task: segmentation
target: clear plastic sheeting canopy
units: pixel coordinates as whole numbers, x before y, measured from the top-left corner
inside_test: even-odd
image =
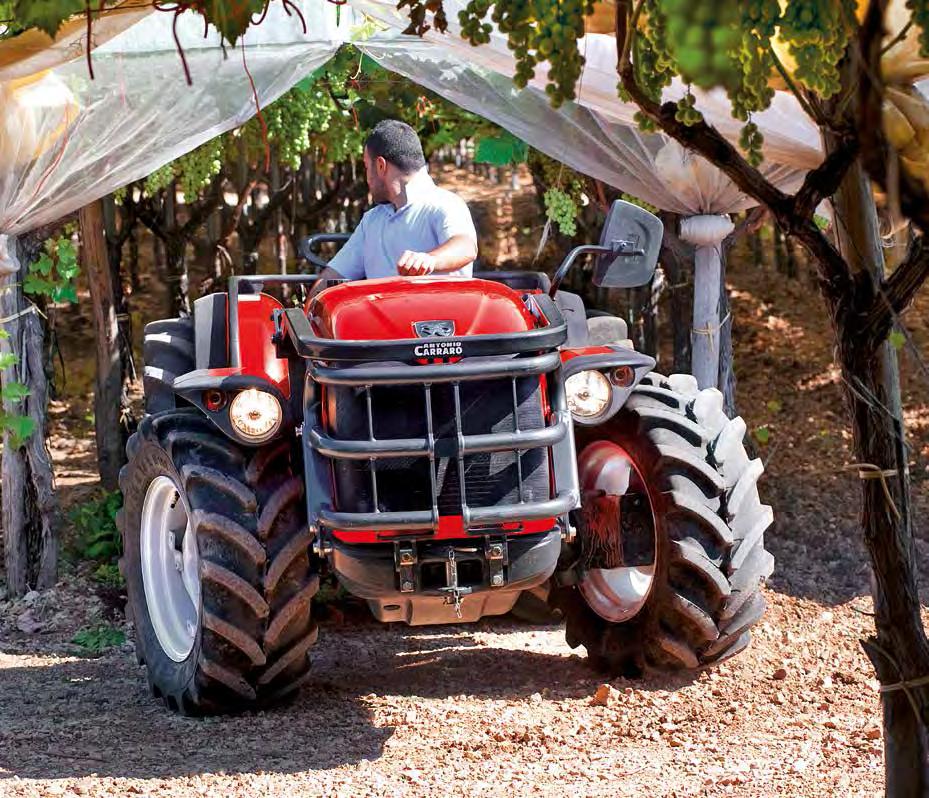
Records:
[[[628,124],[574,102],[553,110],[544,91],[534,86],[517,91],[509,77],[479,65],[465,62],[450,55],[437,57],[434,42],[408,41],[399,49],[394,42],[369,41],[360,45],[361,49],[388,70],[412,79],[459,106],[487,118],[554,159],[666,211],[684,214],[739,212],[758,203],[743,194],[723,173],[663,135],[642,133],[631,119]],[[800,167],[767,161],[762,170],[769,179],[785,191],[797,189],[806,171]]]
[[[354,27],[370,17],[381,23],[381,31],[358,45],[387,68],[504,127],[543,152],[591,176],[660,207],[683,214],[730,213],[753,205],[717,170],[660,135],[640,133],[633,121],[635,106],[621,102],[616,95],[615,39],[603,34],[588,34],[582,42],[587,58],[578,101],[552,110],[543,91],[546,65],[539,65],[537,81],[520,92],[512,86],[514,62],[504,37],[495,31],[490,44],[476,49],[460,38],[456,17],[463,0],[445,0],[451,25],[448,34],[430,32],[423,40],[401,34],[408,22],[392,0],[351,0],[339,16],[335,5],[317,0],[293,2],[302,11],[308,30],[278,2],[272,3],[263,24],[251,28],[235,48],[223,48],[213,28],[204,35],[203,18],[188,12],[177,19],[176,29],[194,85],[186,83],[172,28],[175,14],[155,10],[124,12],[105,21],[92,54],[95,79],[91,80],[81,37],[72,25],[44,52],[17,36],[0,44],[0,234],[16,234],[52,221],[151,172],[215,136],[243,123],[256,112],[256,101],[265,106],[325,62],[353,35]],[[754,117],[766,139],[766,175],[784,190],[791,190],[820,159],[818,132],[789,94],[780,93],[771,109]],[[709,121],[734,141],[740,123],[730,118],[726,97],[711,92],[700,99]],[[684,90],[673,85],[670,95]]]
[[[203,18],[188,12],[177,20],[177,33],[193,83],[187,85],[172,29],[174,14],[156,11],[123,20],[133,22],[92,51],[94,79],[89,76],[86,57],[72,46],[81,39],[58,41],[56,56],[35,54],[0,68],[0,234],[14,234],[48,223],[157,169],[212,138],[248,120],[256,111],[256,98],[263,105],[271,102],[331,57],[348,36],[349,14],[337,26],[335,8],[328,3],[309,0],[301,5],[309,29],[305,36],[297,17],[287,15],[281,3],[273,3],[263,24],[251,28],[235,48],[221,48],[219,36],[212,29],[204,36]],[[0,54],[18,40],[12,39],[0,44]],[[41,68],[32,73],[25,69],[30,61]],[[73,53],[64,61],[61,52]]]

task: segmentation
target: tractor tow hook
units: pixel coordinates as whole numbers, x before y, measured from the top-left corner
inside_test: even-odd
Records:
[[[463,596],[472,593],[472,587],[460,586],[458,580],[458,564],[456,558],[455,550],[451,547],[447,550],[446,573],[447,586],[440,588],[440,591],[446,593],[445,604],[454,604],[456,615],[460,620],[462,616],[461,608]]]

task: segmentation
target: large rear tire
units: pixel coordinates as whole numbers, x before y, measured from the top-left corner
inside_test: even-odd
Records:
[[[740,652],[750,641],[750,627],[760,619],[766,606],[760,587],[773,570],[773,557],[764,547],[764,532],[773,520],[771,508],[760,501],[756,483],[763,470],[760,460],[751,460],[744,447],[745,425],[741,418],[729,419],[722,410],[722,395],[714,389],[698,391],[694,378],[682,374],[667,378],[652,374],[645,378],[607,429],[592,434],[604,437],[627,453],[646,488],[654,529],[654,560],[650,586],[637,613],[622,622],[609,621],[592,609],[577,581],[585,576],[576,569],[560,573],[561,586],[552,591],[552,603],[565,613],[567,642],[573,647],[584,646],[593,665],[614,675],[639,676],[645,672],[695,669],[717,663]],[[566,549],[562,567],[582,561],[583,539]],[[605,519],[616,530],[619,518]],[[579,433],[579,449],[586,443]]]
[[[143,334],[143,383],[145,398],[145,412],[149,414],[176,408],[176,397],[170,386],[174,379],[194,369],[195,363],[194,323],[192,318],[176,318],[152,322],[146,325]]]
[[[129,462],[119,477],[125,503],[118,519],[125,549],[122,561],[139,662],[145,665],[151,690],[169,709],[185,714],[208,714],[240,710],[280,700],[294,692],[309,675],[308,651],[318,636],[309,607],[320,582],[311,558],[302,482],[292,468],[290,443],[282,440],[253,450],[232,443],[195,409],[177,409],[146,416],[128,443]],[[166,530],[164,545],[176,547],[177,576],[170,569],[172,552],[159,549],[158,530]]]

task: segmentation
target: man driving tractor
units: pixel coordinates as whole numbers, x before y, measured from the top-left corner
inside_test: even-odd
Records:
[[[470,278],[477,251],[477,237],[469,209],[460,197],[436,185],[429,174],[419,137],[410,126],[397,120],[384,120],[376,125],[366,140],[363,155],[369,191],[376,205],[366,212],[355,231],[321,276],[325,279],[356,279],[438,274]]]

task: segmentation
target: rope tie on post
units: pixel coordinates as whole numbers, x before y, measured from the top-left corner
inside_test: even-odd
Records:
[[[857,470],[858,478],[862,480],[871,480],[875,479],[880,480],[882,489],[886,500],[896,519],[900,521],[901,513],[895,503],[886,479],[898,476],[898,472],[894,469],[882,469],[875,464],[867,463],[853,463],[845,466],[845,470],[853,471]]]
[[[709,336],[710,345],[714,353],[716,350],[716,345],[714,336],[721,331],[721,330],[731,318],[731,311],[715,326],[708,324],[705,327],[699,328],[692,327],[693,334]]]

